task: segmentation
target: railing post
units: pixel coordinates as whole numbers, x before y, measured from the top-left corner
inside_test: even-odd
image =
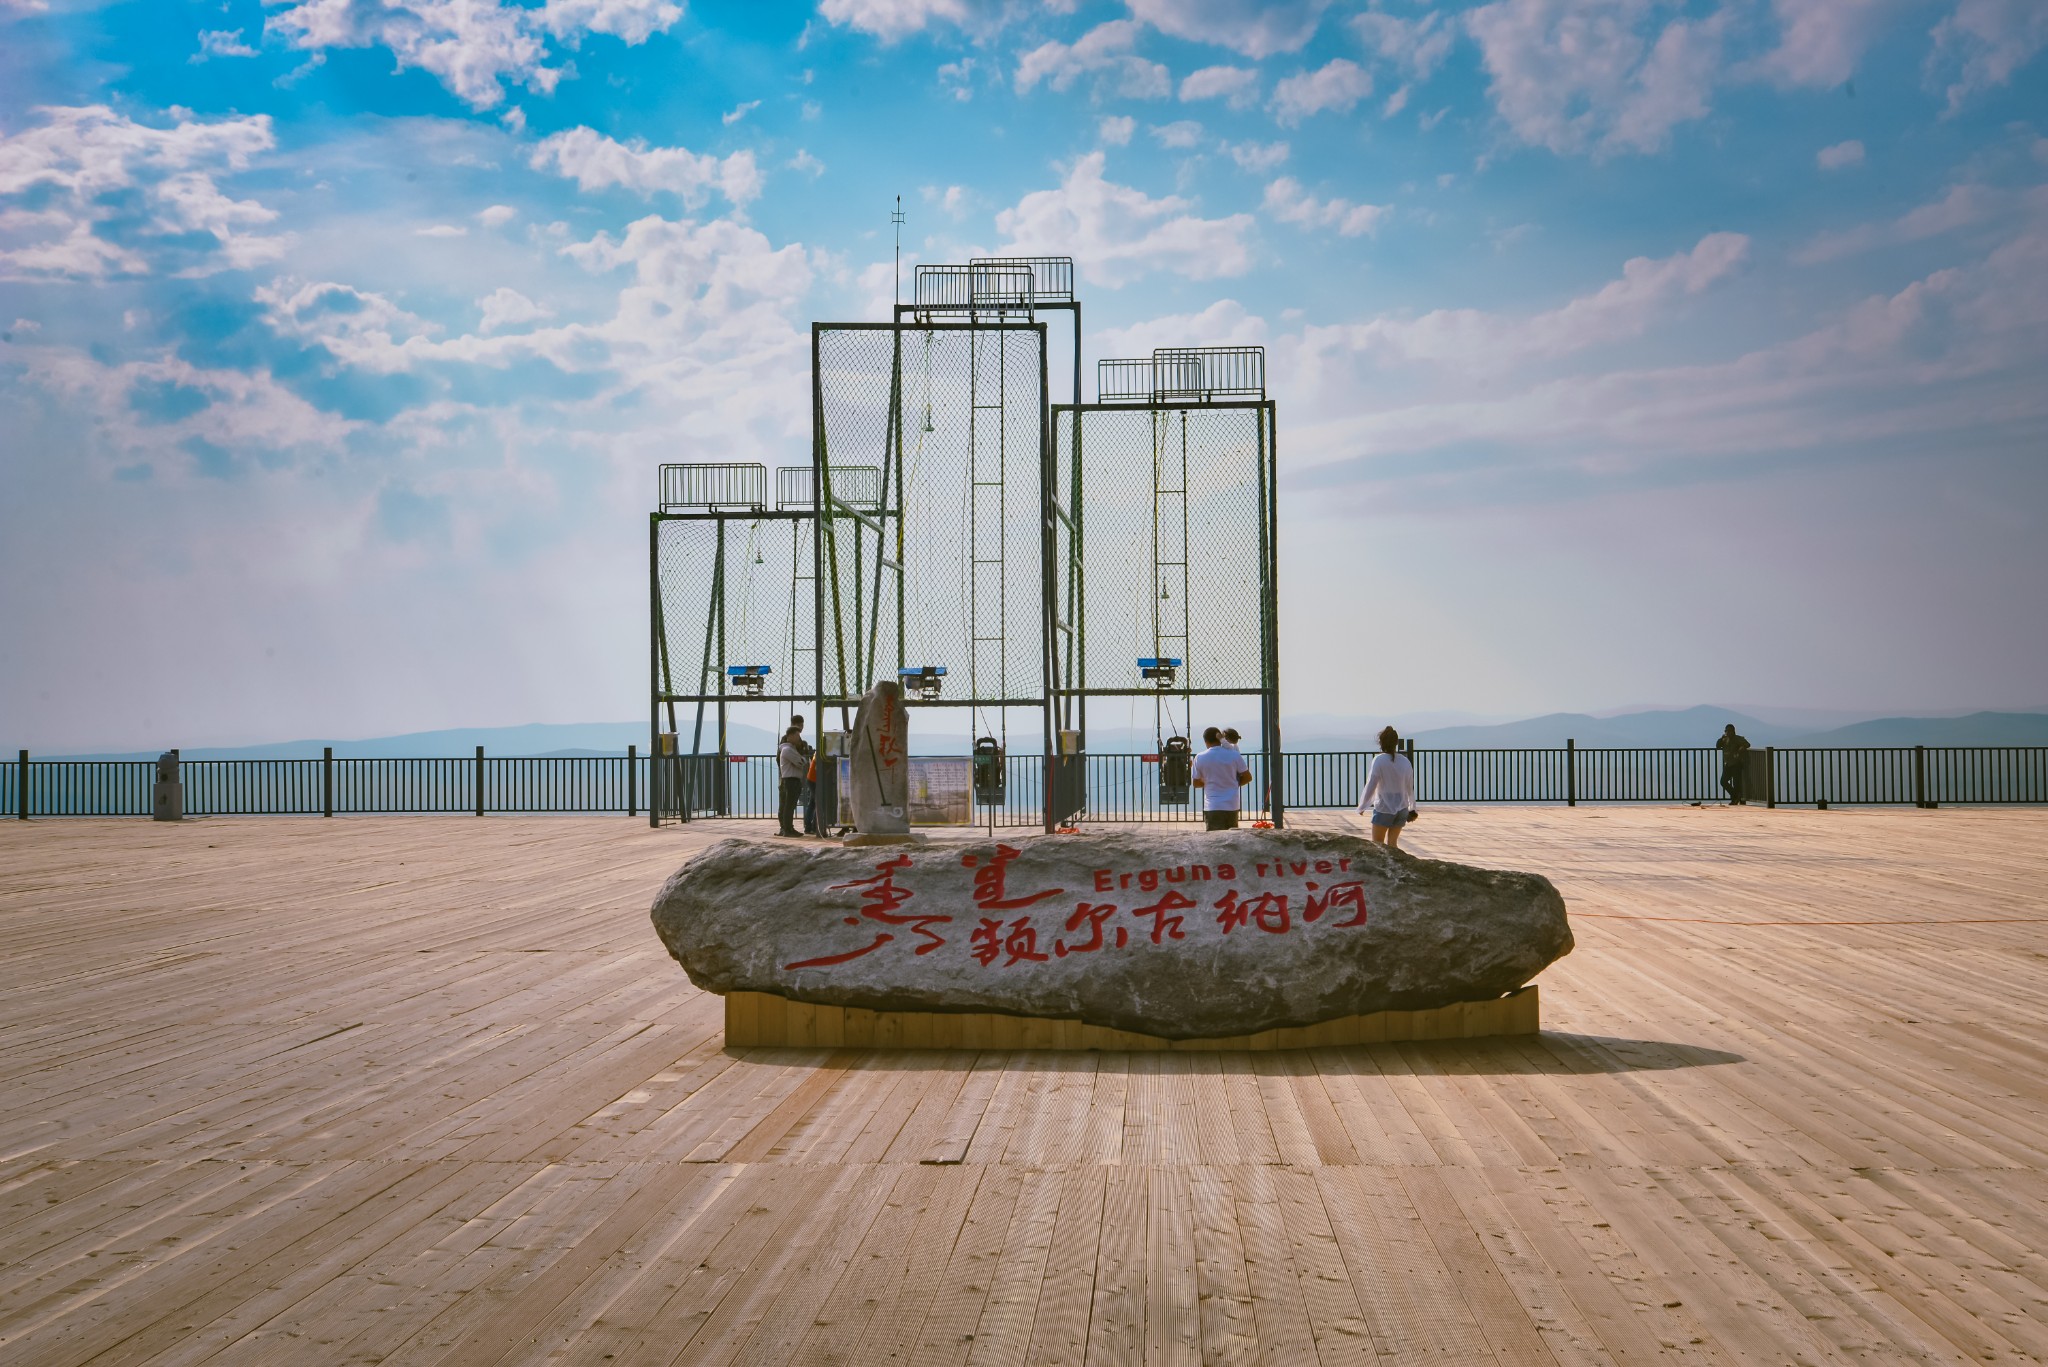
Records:
[[[17,778],[17,811],[18,819],[25,821],[29,819],[29,750],[21,749],[18,753]]]
[[[326,745],[323,749],[322,772],[322,816],[330,819],[333,814],[333,748]]]
[[[1914,804],[1917,808],[1924,809],[1928,807],[1925,770],[1926,746],[1916,744],[1914,748],[1913,769],[1913,784]]]
[[[1574,738],[1568,738],[1566,744],[1567,776],[1567,806],[1576,807],[1577,788],[1576,779],[1576,743]]]
[[[627,755],[627,800],[629,817],[637,815],[637,745],[629,744]]]
[[[1774,809],[1776,805],[1775,758],[1775,747],[1766,745],[1765,750],[1766,767],[1765,780],[1766,809]]]
[[[484,747],[478,744],[475,748],[474,796],[475,815],[481,817],[484,813],[485,802],[484,757]]]

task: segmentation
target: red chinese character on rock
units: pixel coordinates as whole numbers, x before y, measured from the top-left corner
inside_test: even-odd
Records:
[[[979,867],[981,856],[973,853],[962,855],[962,867],[975,868],[973,898],[977,907],[983,910],[1014,910],[1060,895],[1064,889],[1055,888],[1020,897],[1006,897],[1007,866],[1021,855],[1020,850],[999,843],[987,864]]]
[[[1037,950],[1036,931],[1027,916],[1014,919],[1007,924],[997,918],[983,918],[971,935],[972,954],[984,967],[991,966],[998,957],[1007,954],[1003,967],[1012,966],[1020,962],[1047,962],[1049,956]]]
[[[1000,918],[983,918],[970,935],[971,953],[985,967],[990,966],[1002,953],[1003,923]]]
[[[1352,881],[1334,885],[1318,896],[1316,883],[1308,882],[1308,897],[1303,916],[1304,922],[1315,922],[1327,911],[1351,911],[1350,919],[1332,922],[1332,928],[1363,927],[1367,922],[1368,909],[1362,882]]]
[[[1184,939],[1183,918],[1168,913],[1194,908],[1198,903],[1176,891],[1169,891],[1161,901],[1146,907],[1134,908],[1130,914],[1137,916],[1150,916],[1154,919],[1150,937],[1153,944],[1161,944],[1164,938]]]
[[[898,914],[898,909],[911,900],[916,892],[895,882],[896,871],[913,868],[913,861],[907,854],[877,863],[875,876],[832,886],[834,890],[860,887],[863,904],[859,917],[845,918],[848,925],[859,925],[863,919],[887,926],[907,926],[923,940],[913,952],[924,955],[942,946],[946,940],[931,927],[950,923],[953,918],[942,914]],[[832,965],[846,962],[875,950],[894,939],[893,933],[883,931],[867,947],[847,953],[786,964],[785,969]]]
[[[1267,892],[1243,899],[1234,888],[1217,901],[1217,920],[1224,934],[1248,923],[1256,924],[1261,930],[1275,934],[1287,932],[1291,924],[1287,895]]]
[[[1105,946],[1104,924],[1118,910],[1114,904],[1091,904],[1084,901],[1077,904],[1076,910],[1066,919],[1065,928],[1069,933],[1077,931],[1086,923],[1090,931],[1090,937],[1086,943],[1072,944],[1056,939],[1054,953],[1061,958],[1071,953],[1093,952]],[[1127,930],[1119,926],[1116,930],[1116,945],[1120,948],[1127,944]]]

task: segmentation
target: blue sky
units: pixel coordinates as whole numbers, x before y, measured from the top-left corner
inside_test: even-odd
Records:
[[[806,460],[809,320],[884,317],[891,289],[889,208],[904,196],[906,262],[1010,251],[1071,253],[1081,269],[1089,361],[1170,344],[1265,344],[1283,439],[1283,652],[1289,713],[1538,712],[1699,701],[1882,710],[2048,705],[2048,62],[2048,6],[2033,0],[1498,0],[1485,5],[1139,0],[1118,4],[825,0],[816,6],[639,0],[235,0],[202,4],[0,0],[0,742],[41,747],[222,742],[635,716],[644,708],[645,520],[662,459]]]

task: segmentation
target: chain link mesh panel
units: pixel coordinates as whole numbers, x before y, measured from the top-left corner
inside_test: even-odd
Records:
[[[1063,555],[1058,561],[1061,611],[1078,610],[1084,643],[1077,682],[1083,690],[1140,688],[1139,659],[1181,659],[1175,688],[1258,692],[1266,685],[1262,641],[1265,586],[1262,523],[1271,525],[1263,494],[1271,448],[1265,408],[1247,407],[1068,409],[1058,415],[1056,460],[1062,483],[1061,500],[1079,522],[1081,549],[1078,577]],[[1079,488],[1073,488],[1075,423],[1079,424]]]
[[[770,695],[810,695],[814,687],[812,645],[815,623],[813,529],[808,518],[672,517],[658,523],[656,561],[668,674],[664,691],[680,695],[719,693],[719,675],[727,665],[767,665],[771,670],[765,690]],[[723,539],[723,577],[718,574]],[[722,601],[723,619],[713,610]]]
[[[895,472],[885,478],[884,507],[868,521],[836,507],[828,511],[826,693],[850,697],[903,668],[945,668],[942,698],[953,701],[1036,703],[1044,694],[1040,515],[1044,400],[1044,333],[1038,326],[905,327],[901,331],[900,506]],[[834,466],[884,465],[888,432],[892,353],[898,334],[887,329],[822,329],[819,333],[819,419],[829,476]]]

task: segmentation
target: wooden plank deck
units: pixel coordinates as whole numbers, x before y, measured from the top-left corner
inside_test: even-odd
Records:
[[[2048,811],[1431,810],[1409,836],[1416,851],[1548,873],[1567,894],[1580,947],[1543,977],[1544,1035],[1249,1055],[724,1049],[720,1008],[666,959],[645,918],[657,883],[718,828],[651,830],[625,818],[414,818],[0,823],[0,1360],[14,1367],[86,1364],[898,1363],[902,1364],[2043,1362],[2048,1346]]]

